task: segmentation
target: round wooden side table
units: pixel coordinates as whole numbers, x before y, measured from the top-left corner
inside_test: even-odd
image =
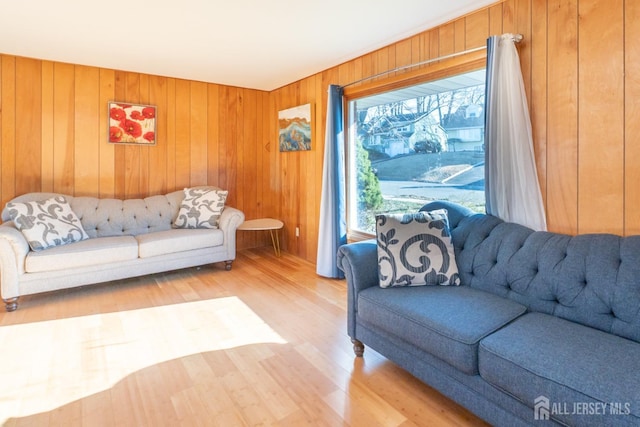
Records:
[[[251,231],[256,231],[269,230],[275,254],[279,257],[281,255],[278,234],[277,230],[283,228],[284,224],[282,221],[276,219],[268,218],[261,218],[244,221],[236,230]],[[274,235],[274,230],[275,232],[275,238]]]

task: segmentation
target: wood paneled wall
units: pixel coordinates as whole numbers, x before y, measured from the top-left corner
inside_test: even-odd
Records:
[[[248,217],[277,216],[279,209],[272,186],[271,171],[273,157],[266,139],[269,102],[268,92],[120,71],[0,55],[0,199],[3,205],[14,196],[33,191],[57,192],[79,196],[127,198],[161,194],[193,185],[211,184],[230,190],[228,204],[242,209]],[[157,146],[112,145],[107,142],[107,102],[112,100],[157,105]],[[250,247],[267,243],[266,237],[250,233],[239,233],[238,247]]]
[[[524,34],[519,50],[532,121],[537,165],[550,230],[572,234],[588,232],[640,233],[640,100],[640,2],[617,0],[506,0],[276,90],[266,92],[184,80],[0,55],[0,198],[3,204],[15,195],[30,191],[51,191],[106,197],[134,197],[161,193],[204,182],[231,190],[229,203],[243,210],[248,219],[266,216],[278,217],[285,222],[283,247],[291,253],[314,262],[317,248],[327,91],[329,84],[342,85],[398,67],[484,45],[488,35],[510,32]],[[154,147],[115,146],[107,143],[106,104],[110,100],[158,105],[158,144]],[[277,111],[305,103],[313,103],[313,143],[311,151],[280,153],[277,144]],[[265,235],[240,232],[239,248],[270,244]],[[399,78],[402,71],[376,80],[382,84],[387,78]]]
[[[275,91],[271,95],[278,109],[308,102],[315,103],[315,137],[311,153],[279,155],[287,165],[275,167],[282,183],[283,219],[289,224],[298,224],[302,229],[300,239],[287,233],[287,245],[289,250],[309,260],[315,260],[324,137],[323,128],[328,83],[343,85],[393,68],[485,45],[488,35],[510,32],[524,34],[524,39],[518,46],[531,115],[537,166],[550,230],[565,233],[611,232],[617,234],[640,234],[640,102],[640,3],[620,0],[505,0],[346,63]],[[377,79],[382,85],[387,78],[399,78],[397,74]]]

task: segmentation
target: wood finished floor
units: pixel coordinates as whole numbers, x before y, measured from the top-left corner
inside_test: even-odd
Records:
[[[346,331],[346,282],[317,277],[314,265],[285,253],[278,259],[269,248],[240,251],[230,273],[219,264],[34,296],[21,297],[18,311],[0,314],[0,426],[324,426],[468,426],[487,425],[472,415],[367,347],[364,358],[355,358]]]

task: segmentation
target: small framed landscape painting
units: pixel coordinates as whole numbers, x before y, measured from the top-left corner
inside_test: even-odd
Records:
[[[156,107],[148,105],[141,105],[119,102],[108,102],[109,122],[109,143],[120,144],[156,145]]]
[[[311,136],[312,132],[311,121],[311,103],[279,111],[278,115],[279,143],[280,151],[298,151],[311,149]]]

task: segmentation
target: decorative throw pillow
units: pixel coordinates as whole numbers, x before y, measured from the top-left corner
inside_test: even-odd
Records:
[[[429,212],[420,212],[408,214],[398,214],[376,215],[377,248],[379,272],[379,282],[381,287],[432,285],[460,285],[460,280],[449,229],[448,219],[446,210],[442,209]]]
[[[184,188],[184,198],[180,206],[179,212],[174,224],[174,228],[202,228],[217,229],[220,216],[221,216],[228,193],[228,191],[216,190],[204,188]]]
[[[46,200],[21,203],[8,203],[7,206],[9,214],[17,228],[21,231],[27,240],[32,250],[37,251],[52,247],[84,240],[89,238],[76,214],[72,210],[66,199],[62,196],[57,196]]]

